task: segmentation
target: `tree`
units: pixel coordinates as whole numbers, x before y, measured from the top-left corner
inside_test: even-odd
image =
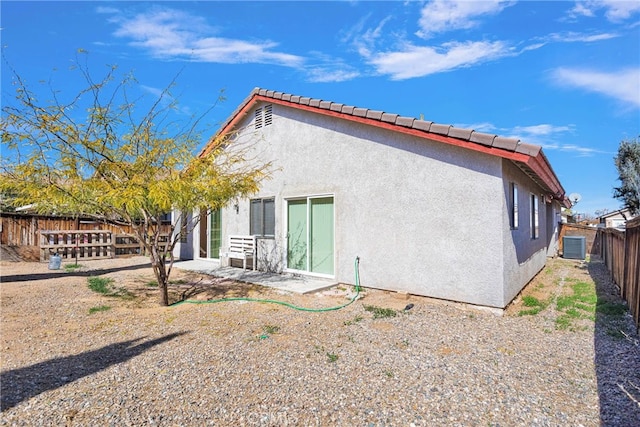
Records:
[[[68,100],[62,101],[63,94],[47,85],[51,101],[41,102],[18,74],[13,72],[16,95],[9,102],[3,101],[0,129],[3,152],[0,193],[13,195],[9,202],[15,206],[33,203],[39,212],[88,216],[103,221],[131,228],[148,253],[161,293],[161,304],[169,305],[168,283],[174,261],[173,249],[183,233],[191,231],[182,228],[182,218],[174,218],[168,244],[161,240],[160,217],[173,210],[181,216],[202,208],[216,209],[224,206],[229,200],[249,195],[257,190],[261,180],[269,176],[270,164],[254,164],[246,158],[246,148],[237,147],[230,136],[218,136],[208,142],[208,153],[195,156],[195,150],[201,142],[198,126],[203,116],[189,118],[185,123],[175,120],[177,103],[170,93],[176,79],[151,103],[144,97],[134,95],[139,86],[131,74],[119,75],[116,67],[109,67],[103,78],[94,81],[87,65],[76,60],[74,71],[80,74],[83,89]],[[197,217],[190,227],[197,223]]]
[[[617,155],[614,160],[617,168],[621,185],[614,188],[614,197],[624,202],[625,207],[629,209],[632,214],[640,214],[640,141],[636,138],[632,140],[623,140],[620,144]]]

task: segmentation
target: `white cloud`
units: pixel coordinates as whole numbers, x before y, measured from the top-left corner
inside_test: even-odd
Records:
[[[580,157],[590,157],[596,154],[602,154],[607,152],[587,147],[583,147],[572,144],[562,144],[556,148],[561,151],[568,152],[576,153]],[[611,154],[610,152],[606,154]]]
[[[520,135],[535,136],[546,136],[573,131],[573,126],[557,126],[549,124],[538,124],[540,125],[524,126],[518,126],[513,128],[512,132]]]
[[[487,133],[491,133],[495,134],[497,133],[496,126],[491,123],[487,122],[483,122],[479,123],[475,123],[469,124],[460,123],[454,124],[454,126],[463,129],[471,129],[477,132]]]
[[[341,69],[329,67],[312,67],[307,70],[308,80],[311,82],[321,83],[336,82],[348,81],[360,76],[358,71],[351,69]]]
[[[511,137],[526,143],[538,145],[547,151],[554,150],[575,153],[579,157],[588,157],[606,152],[592,148],[580,146],[573,144],[565,144],[560,141],[568,134],[574,133],[575,129],[575,125],[562,125],[542,124],[526,126],[516,126],[512,128],[499,128],[493,124],[488,122],[471,124],[457,124],[454,126],[466,129],[472,129],[478,132],[481,132]]]
[[[589,0],[576,2],[575,6],[569,12],[569,16],[573,18],[580,16],[592,17],[596,16],[596,11],[603,9],[605,10],[604,14],[609,21],[614,22],[621,22],[640,12],[640,2],[631,0]]]
[[[598,154],[602,154],[606,152],[589,147],[580,146],[575,144],[569,144],[560,142],[568,135],[574,133],[575,129],[575,125],[565,125],[539,124],[538,125],[522,126],[517,126],[509,130],[508,133],[524,142],[535,144],[540,146],[546,151],[554,150],[576,154],[579,157],[589,157]]]
[[[500,12],[506,7],[514,3],[512,2],[497,0],[486,1],[450,0],[436,0],[426,4],[421,11],[421,17],[419,21],[420,30],[416,34],[421,37],[427,38],[436,33],[440,33],[452,30],[472,28],[480,24],[475,18],[483,15],[496,14]]]
[[[576,87],[617,99],[618,100],[630,104],[635,107],[640,107],[640,68],[631,68],[615,72],[604,72],[589,70],[563,68],[559,68],[553,71],[552,75],[554,79],[559,85]]]
[[[305,59],[296,55],[275,51],[278,44],[270,41],[255,42],[214,36],[216,31],[206,23],[204,19],[178,10],[162,8],[156,8],[148,12],[139,14],[131,18],[118,15],[114,16],[110,21],[118,25],[115,35],[120,37],[132,39],[131,45],[147,50],[153,56],[165,59],[179,59],[200,62],[235,63],[269,63],[292,67],[300,67]]]
[[[555,42],[593,42],[611,39],[619,36],[618,34],[610,33],[604,33],[586,34],[571,32],[565,33],[553,33],[548,36],[548,39]]]
[[[371,18],[371,13],[361,19],[354,25],[352,27],[345,31],[341,38],[341,43],[352,44],[358,53],[363,56],[369,56],[377,43],[383,36],[383,28],[392,17],[393,16],[387,16],[379,22],[375,28],[370,28],[365,30],[366,21]]]
[[[426,46],[416,46],[412,44],[406,44],[400,51],[379,53],[371,56],[368,60],[381,74],[390,74],[392,79],[397,80],[419,77],[469,66],[492,60],[512,54],[512,50],[502,42],[483,42],[454,42],[443,44],[441,48]]]

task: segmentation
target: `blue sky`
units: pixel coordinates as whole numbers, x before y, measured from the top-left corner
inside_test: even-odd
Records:
[[[79,48],[89,51],[91,68],[102,74],[104,64],[117,64],[120,70],[133,71],[143,89],[152,95],[166,86],[182,70],[177,82],[182,112],[205,112],[223,88],[227,102],[217,105],[207,118],[214,126],[226,119],[255,86],[357,106],[513,137],[542,146],[567,193],[578,192],[583,197],[574,210],[591,214],[600,209],[618,210],[620,202],[612,198],[612,188],[619,183],[613,160],[621,140],[640,136],[640,2],[598,0],[579,2],[452,1],[410,2],[23,2],[1,1],[1,37],[4,58],[33,88],[38,81],[51,79],[56,88],[72,93],[80,87],[65,73]],[[2,103],[12,96],[11,75],[2,63]]]

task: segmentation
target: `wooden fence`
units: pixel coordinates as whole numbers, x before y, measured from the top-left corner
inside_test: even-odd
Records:
[[[96,259],[135,255],[145,255],[144,247],[132,234],[133,230],[129,227],[123,227],[112,224],[99,222],[91,219],[58,217],[53,216],[11,213],[1,213],[0,218],[0,241],[1,245],[18,246],[26,246],[36,248],[40,253],[40,261],[47,261],[51,253],[58,253],[63,259]],[[161,228],[161,242],[168,243],[171,229],[170,223],[162,223]]]
[[[566,223],[562,223],[560,229],[558,246],[559,245],[558,251],[563,254],[563,241],[565,236],[584,236],[586,240],[586,254],[596,255],[600,255],[600,242],[598,237],[597,239],[597,228],[593,227],[576,224]]]
[[[601,251],[601,256],[614,281],[620,288],[621,295],[628,304],[636,325],[640,330],[640,217],[627,222],[625,231],[609,228],[598,228],[598,235]]]
[[[99,259],[139,255],[147,255],[146,250],[136,237],[125,234],[115,234],[108,230],[67,230],[63,231],[40,231],[41,240],[40,245],[40,261],[47,261],[51,254],[59,254],[63,259],[76,260]],[[165,247],[169,240],[169,234],[160,234],[162,251]]]

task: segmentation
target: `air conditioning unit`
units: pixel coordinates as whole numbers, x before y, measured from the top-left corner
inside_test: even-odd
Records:
[[[563,258],[572,259],[578,259],[582,260],[586,258],[586,237],[582,236],[563,236]]]

